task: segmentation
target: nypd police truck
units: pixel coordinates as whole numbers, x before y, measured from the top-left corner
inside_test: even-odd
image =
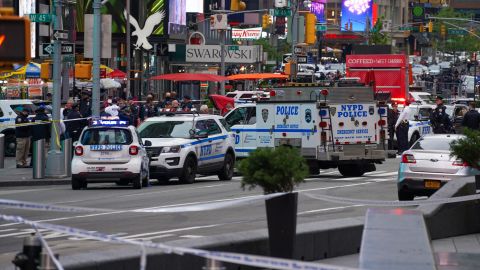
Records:
[[[226,116],[226,121],[231,125],[235,135],[235,150],[238,158],[247,157],[249,153],[258,148],[285,145],[298,148],[307,161],[312,174],[318,174],[320,169],[337,168],[343,176],[352,177],[360,176],[367,172],[375,170],[375,164],[380,164],[385,160],[387,151],[387,105],[375,102],[373,88],[355,85],[328,88],[288,86],[274,89],[270,92],[270,100],[260,100],[255,104],[247,104],[237,107]]]

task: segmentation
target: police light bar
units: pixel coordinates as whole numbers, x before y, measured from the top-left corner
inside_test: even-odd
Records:
[[[92,120],[90,124],[90,126],[128,126],[128,125],[127,121],[123,120],[110,120],[98,119],[96,120]]]

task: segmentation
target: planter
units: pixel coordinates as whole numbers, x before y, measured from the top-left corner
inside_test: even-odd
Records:
[[[266,200],[266,208],[269,238],[270,255],[274,257],[292,259],[294,254],[294,250],[296,234],[297,215],[298,193],[287,193],[287,194]]]

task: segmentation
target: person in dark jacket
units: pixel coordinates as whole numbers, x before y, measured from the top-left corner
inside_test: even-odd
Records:
[[[40,140],[41,139],[45,139],[46,144],[50,143],[49,142],[50,136],[50,122],[49,124],[50,119],[46,113],[45,108],[44,106],[40,106],[36,111],[36,115],[33,120],[36,124],[32,126],[32,141]]]
[[[393,149],[393,144],[395,132],[395,126],[400,114],[399,109],[398,111],[398,106],[396,103],[392,103],[391,106],[392,108],[388,110],[387,118],[388,130],[389,137],[388,144],[388,149],[391,150]]]
[[[30,122],[28,118],[29,114],[29,110],[26,108],[18,108],[19,113],[15,120],[16,128],[15,127],[16,145],[16,160],[17,168],[25,168],[29,167],[27,164],[27,160],[30,148],[31,133],[31,127],[29,124]]]
[[[68,132],[70,137],[72,138],[73,142],[78,141],[79,137],[84,125],[81,120],[76,120],[74,119],[79,119],[83,118],[79,111],[79,107],[78,104],[74,104],[70,112],[67,117],[67,121],[65,123],[66,127],[66,131]]]
[[[480,113],[476,110],[474,102],[470,102],[469,105],[469,110],[464,116],[464,117],[462,121],[462,126],[463,128],[467,128],[478,131],[480,128]]]
[[[91,107],[92,107],[89,94],[86,92],[85,91],[82,95],[82,98],[79,104],[79,110],[80,114],[84,117],[88,117],[91,116]]]
[[[446,112],[446,107],[443,103],[443,97],[439,96],[437,96],[436,101],[437,106],[436,106],[431,115],[430,118],[433,129],[434,134],[445,134],[450,133],[452,129],[452,125],[449,116]]]
[[[184,96],[182,105],[181,107],[183,111],[191,111],[193,107],[193,105],[192,100],[190,96]]]

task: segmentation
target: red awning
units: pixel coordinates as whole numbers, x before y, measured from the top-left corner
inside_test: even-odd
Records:
[[[251,74],[240,74],[228,76],[228,80],[259,80],[278,79],[289,79],[288,75],[273,73],[253,73]]]
[[[221,95],[217,95],[211,94],[213,95],[209,95],[209,97],[213,103],[216,109],[221,111],[222,115],[226,113],[226,108],[227,104],[231,104],[233,108],[234,104],[234,99],[232,98]]]
[[[210,81],[217,82],[226,81],[227,79],[226,77],[217,75],[210,74],[196,73],[174,73],[170,74],[166,74],[155,76],[149,79],[156,80],[162,80],[181,81]]]
[[[112,78],[126,78],[126,73],[120,70],[116,69],[111,72],[107,74],[107,77]]]

